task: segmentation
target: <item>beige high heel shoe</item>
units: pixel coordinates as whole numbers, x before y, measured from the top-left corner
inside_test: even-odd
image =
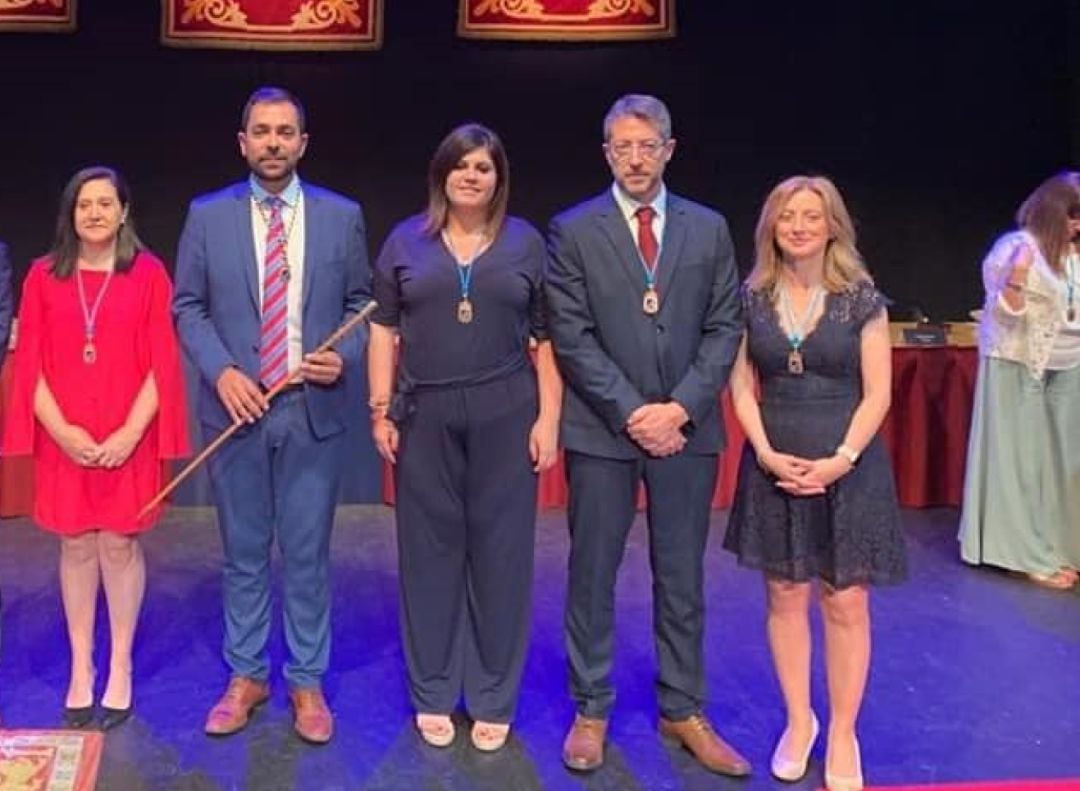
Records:
[[[786,746],[785,742],[788,737],[788,732],[786,728],[778,742],[771,759],[771,771],[774,777],[786,782],[795,782],[801,779],[806,774],[809,758],[813,747],[819,734],[820,726],[816,715],[811,712],[812,722],[811,734],[803,752],[796,760],[787,756],[782,749]]]
[[[829,771],[827,759],[824,778],[826,787],[829,791],[862,791],[864,783],[861,760],[861,752],[857,737],[854,741],[856,762],[856,773],[852,775],[836,775]]]

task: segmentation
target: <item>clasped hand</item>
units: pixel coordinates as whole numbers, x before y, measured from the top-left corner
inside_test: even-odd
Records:
[[[137,445],[141,435],[137,432],[126,427],[122,427],[111,434],[102,443],[97,443],[85,429],[76,425],[68,425],[59,439],[59,443],[66,454],[79,466],[112,469],[119,467],[126,462]]]
[[[852,466],[847,459],[839,455],[811,460],[788,454],[769,451],[759,457],[760,465],[777,478],[776,486],[794,496],[811,496],[825,493],[827,487],[851,470]]]
[[[644,404],[633,411],[627,420],[626,429],[632,440],[654,457],[666,457],[674,455],[682,451],[686,444],[686,438],[680,429],[690,419],[684,408],[676,402]]]

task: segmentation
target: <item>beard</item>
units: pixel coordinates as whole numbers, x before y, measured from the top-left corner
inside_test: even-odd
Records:
[[[273,160],[257,160],[249,162],[249,166],[257,178],[268,181],[288,181],[295,171],[295,163],[290,162],[286,159],[275,159]]]

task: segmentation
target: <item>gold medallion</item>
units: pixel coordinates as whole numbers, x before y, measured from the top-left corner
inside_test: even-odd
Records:
[[[648,315],[654,315],[658,313],[659,309],[659,296],[655,288],[649,287],[644,293],[642,301],[642,308],[644,313]]]
[[[472,323],[474,316],[473,308],[471,302],[468,298],[462,298],[459,302],[457,308],[457,319],[459,323],[466,324]]]
[[[82,357],[85,364],[90,365],[94,364],[96,361],[96,348],[92,340],[88,339],[87,340],[84,345],[82,353]]]
[[[792,349],[789,353],[787,360],[787,368],[790,373],[796,375],[800,375],[804,373],[804,367],[803,358],[800,351],[797,349]]]

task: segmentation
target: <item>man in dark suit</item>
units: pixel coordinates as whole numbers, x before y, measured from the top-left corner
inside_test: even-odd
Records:
[[[616,697],[611,682],[615,582],[641,481],[646,486],[652,571],[661,733],[684,744],[710,770],[732,775],[748,774],[750,764],[714,732],[703,711],[705,696],[702,641],[704,625],[703,562],[719,452],[725,441],[717,400],[729,377],[741,336],[741,315],[732,243],[725,220],[714,211],[667,192],[663,172],[676,147],[665,105],[652,96],[626,95],[615,102],[604,121],[604,151],[615,181],[611,189],[557,216],[551,223],[548,291],[551,337],[567,385],[561,426],[569,485],[569,520],[572,539],[565,626],[571,685],[578,713],[563,746],[564,763],[576,770],[592,770],[601,765],[608,718]]]
[[[191,205],[179,246],[173,313],[182,344],[201,375],[198,415],[207,440],[236,420],[248,423],[209,461],[224,550],[225,658],[233,673],[227,692],[209,712],[205,732],[222,736],[244,728],[252,710],[268,698],[271,548],[276,538],[283,558],[285,633],[290,655],[283,672],[289,684],[297,734],[311,743],[327,743],[334,724],[321,690],[321,678],[328,666],[330,635],[329,541],[340,479],[347,412],[345,378],[361,376],[362,337],[355,333],[333,350],[314,354],[313,349],[369,300],[369,275],[363,214],[357,203],[298,179],[296,167],[308,143],[303,106],[293,95],[281,88],[263,87],[253,93],[244,109],[238,145],[251,170],[249,179],[196,199]],[[299,373],[270,405],[264,394],[299,366]]]

